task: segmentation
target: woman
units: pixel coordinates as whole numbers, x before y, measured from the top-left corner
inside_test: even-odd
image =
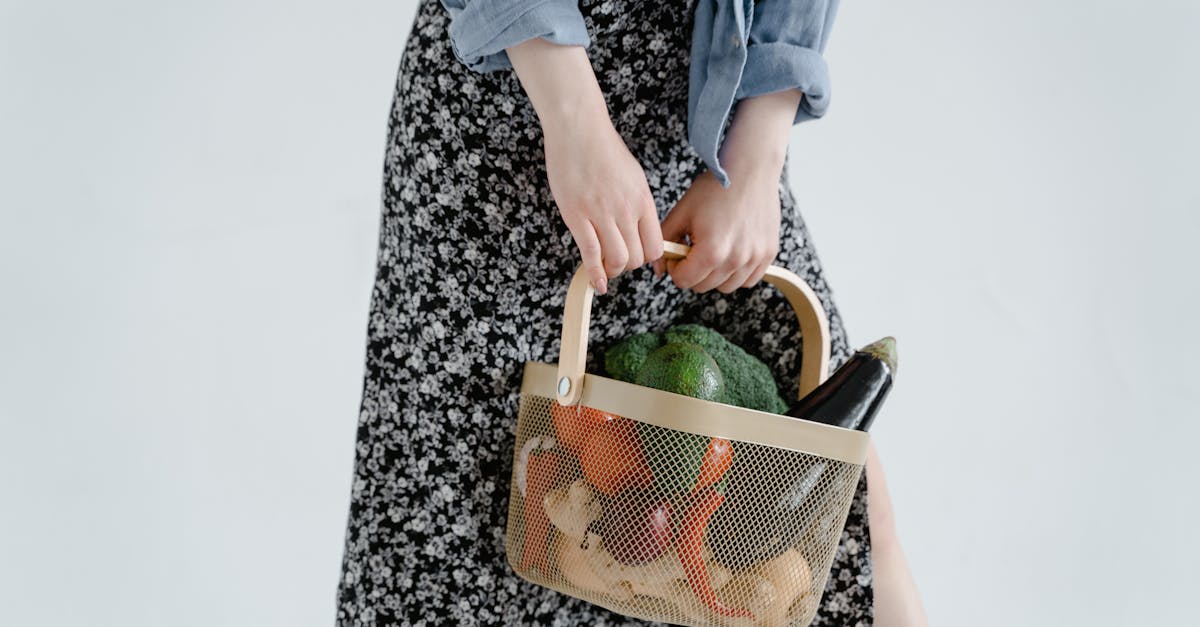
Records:
[[[772,262],[793,269],[817,291],[830,319],[834,369],[849,356],[848,343],[818,260],[783,174],[789,130],[795,122],[824,114],[828,81],[821,55],[837,2],[764,0],[748,14],[740,3],[691,0],[422,0],[401,65],[389,127],[376,284],[374,288],[351,506],[339,598],[339,625],[635,625],[643,623],[523,581],[514,574],[504,558],[504,529],[518,391],[525,360],[555,362],[565,287],[581,258],[599,295],[592,312],[591,343],[600,347],[633,333],[685,322],[705,323],[773,366],[782,389],[796,391],[798,327],[786,300],[759,280]],[[872,623],[872,556],[863,478],[816,621],[819,626]],[[694,250],[683,262],[662,261],[663,240],[690,241]]]

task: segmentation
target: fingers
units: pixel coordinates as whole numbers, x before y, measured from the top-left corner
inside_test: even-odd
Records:
[[[719,258],[724,255],[724,251],[717,251],[710,245],[701,242],[693,245],[687,257],[679,261],[670,271],[671,276],[676,286],[682,289],[694,289],[707,279],[717,267]]]
[[[715,288],[722,293],[728,294],[746,285],[748,278],[756,269],[757,265],[753,263],[745,263],[730,274],[728,278]]]
[[[735,249],[723,254],[714,255],[712,268],[707,276],[692,287],[695,292],[706,292],[719,287],[732,280],[737,273],[741,272],[749,256],[741,253]]]
[[[615,221],[604,221],[599,224],[594,224],[602,250],[602,264],[608,278],[614,278],[624,270],[629,259],[629,252],[626,246],[626,241]]]
[[[702,281],[707,279],[715,267],[714,252],[719,255],[720,251],[714,251],[708,246],[697,246],[695,240],[687,257],[667,264],[667,272],[676,286],[681,289],[690,289]],[[683,241],[685,236],[691,234],[691,214],[694,209],[689,194],[685,192],[662,223],[662,239],[669,241]]]
[[[645,260],[650,261],[658,260],[663,255],[663,237],[657,214],[657,209],[647,189],[644,200],[642,213],[637,225]]]
[[[751,270],[739,287],[749,288],[757,285],[762,281],[769,266],[770,266],[773,261],[769,260],[760,263]]]
[[[777,245],[761,251],[746,252],[736,249],[735,245],[723,246],[719,243],[702,242],[693,247],[687,259],[680,263],[671,273],[678,287],[699,292],[705,292],[714,289],[727,294],[741,287],[752,287],[760,282],[777,255]]]
[[[583,265],[588,273],[592,286],[598,293],[603,294],[607,292],[607,277],[602,262],[602,247],[596,231],[591,222],[584,220],[579,221],[571,220],[566,224],[573,237],[580,252]]]
[[[611,212],[597,221],[588,220],[581,212],[563,212],[564,219],[576,242],[593,286],[600,295],[606,293],[608,280],[614,278],[623,272],[635,269],[645,264],[649,259],[661,257],[663,248],[660,228],[657,221],[657,214],[647,188],[644,197],[645,204],[636,215],[619,211]],[[651,251],[654,257],[648,257],[647,248]]]
[[[627,258],[622,270],[627,271],[631,271],[644,264],[646,260],[644,256],[638,222],[627,221],[623,221],[617,224],[618,229],[622,237],[627,253]]]

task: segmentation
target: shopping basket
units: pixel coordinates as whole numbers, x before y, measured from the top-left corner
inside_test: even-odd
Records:
[[[570,282],[565,302],[559,363],[526,362],[521,389],[506,540],[507,557],[514,570],[527,580],[632,617],[685,625],[809,625],[816,612],[864,463],[868,439],[866,433],[657,390],[584,372],[593,288],[581,267]],[[828,377],[830,348],[827,318],[815,294],[799,276],[784,268],[772,265],[763,278],[783,293],[797,316],[803,340],[798,396],[803,397]],[[689,247],[667,242],[666,258],[684,258]]]

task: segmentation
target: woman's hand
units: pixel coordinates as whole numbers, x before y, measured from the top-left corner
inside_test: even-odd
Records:
[[[661,257],[663,251],[662,236],[656,209],[642,168],[613,127],[595,75],[583,49],[577,46],[559,46],[537,38],[507,49],[509,58],[542,123],[549,186],[561,215],[577,245],[594,288],[601,294],[606,292],[608,279]]]
[[[723,188],[713,175],[707,171],[698,177],[662,223],[662,235],[665,240],[682,242],[685,235],[690,237],[691,251],[684,260],[657,260],[654,265],[656,276],[668,271],[677,287],[703,292],[715,289],[727,294],[740,287],[751,287],[759,282],[778,253],[780,232],[780,204],[779,185],[791,127],[801,95],[799,91],[792,89],[740,101],[722,147],[720,159],[725,165],[731,181],[730,188]]]

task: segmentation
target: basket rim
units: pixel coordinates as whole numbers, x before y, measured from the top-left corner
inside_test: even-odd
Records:
[[[869,433],[766,412],[709,401],[637,385],[585,372],[583,379],[581,404],[640,422],[703,436],[716,437],[791,450],[861,466],[865,463]],[[520,394],[534,394],[556,400],[558,364],[526,361]]]

